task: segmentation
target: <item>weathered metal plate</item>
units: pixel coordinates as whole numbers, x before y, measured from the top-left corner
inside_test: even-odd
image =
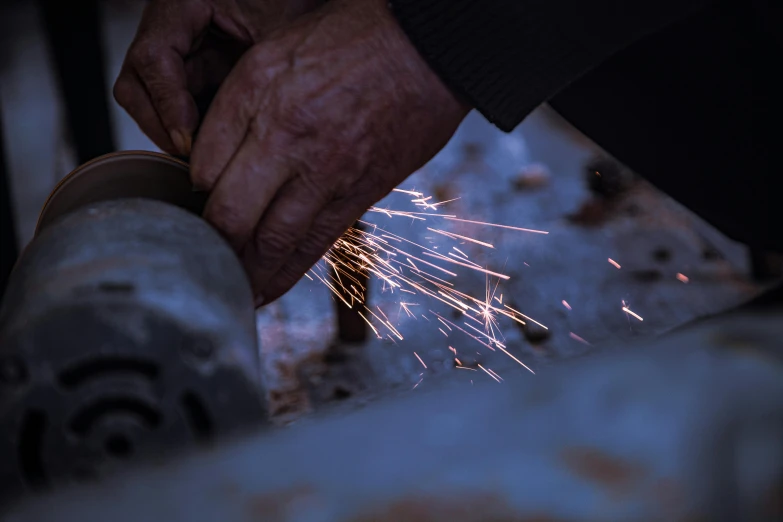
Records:
[[[166,154],[147,151],[123,151],[102,156],[82,165],[63,178],[49,196],[40,215],[35,232],[36,236],[55,219],[84,205],[102,201],[123,198],[144,198],[167,202],[198,214],[202,211],[207,197],[206,193],[193,191],[188,172],[188,165],[184,162]]]
[[[105,483],[33,499],[15,508],[4,520],[19,522],[49,521],[177,522],[182,521],[376,522],[429,521],[461,522],[514,521],[755,521],[780,520],[783,453],[783,375],[780,315],[732,317],[678,333],[636,349],[619,349],[546,369],[534,378],[509,376],[504,385],[478,379],[475,386],[452,385],[385,402],[344,415],[325,416],[154,468],[150,467]]]

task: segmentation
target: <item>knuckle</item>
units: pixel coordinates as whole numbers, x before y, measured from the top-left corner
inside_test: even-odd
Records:
[[[204,169],[198,158],[199,149],[195,147],[193,157],[191,157],[191,167],[190,178],[193,186],[202,191],[211,191],[216,181],[216,177]],[[207,207],[206,212],[212,212],[211,208],[216,205],[221,205],[218,203],[213,203]]]
[[[284,103],[279,106],[276,117],[276,122],[280,129],[292,137],[297,138],[317,138],[323,123],[317,111],[309,107],[305,104],[295,103]]]
[[[153,67],[157,64],[160,53],[159,53],[156,45],[146,40],[142,40],[134,43],[128,53],[128,61],[138,70],[144,70]]]
[[[242,214],[236,207],[229,202],[211,202],[205,214],[205,219],[226,236],[233,244],[242,241],[247,235],[247,225]]]
[[[282,229],[282,227],[270,226],[259,227],[259,229],[256,233],[254,244],[260,259],[264,259],[271,262],[281,258],[292,251],[295,247],[293,234]]]
[[[311,205],[316,205],[323,206],[332,199],[336,191],[335,184],[327,182],[319,175],[309,169],[304,171],[299,177],[300,182]]]

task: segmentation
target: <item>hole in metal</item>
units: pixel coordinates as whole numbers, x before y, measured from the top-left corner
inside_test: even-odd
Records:
[[[94,358],[67,369],[59,374],[59,383],[66,388],[75,388],[87,381],[109,374],[122,373],[131,373],[140,375],[150,380],[154,380],[159,375],[159,369],[155,364],[138,358],[122,357],[112,357],[110,358]]]
[[[161,422],[161,416],[159,412],[141,400],[129,397],[113,397],[100,399],[83,409],[74,416],[70,424],[70,429],[75,433],[83,436],[87,434],[95,423],[99,421],[102,417],[109,416],[117,412],[129,413],[135,416],[150,429],[158,427]]]
[[[105,450],[111,455],[120,458],[127,458],[131,456],[133,452],[133,448],[129,439],[124,434],[112,434],[105,442]]]
[[[206,408],[200,398],[194,392],[186,392],[182,395],[181,402],[185,414],[196,438],[200,442],[207,442],[212,439],[213,431],[213,424]]]
[[[659,262],[664,263],[671,259],[671,252],[668,248],[660,247],[654,250],[652,254],[654,259]]]
[[[43,438],[47,427],[47,419],[44,412],[37,410],[30,410],[25,415],[22,424],[18,453],[21,473],[31,489],[38,490],[45,488],[48,483],[42,457]]]
[[[351,391],[341,386],[336,386],[333,391],[333,398],[337,400],[344,400],[351,397],[352,395]]]

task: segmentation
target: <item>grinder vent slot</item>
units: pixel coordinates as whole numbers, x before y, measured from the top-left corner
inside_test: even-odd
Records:
[[[124,356],[118,357],[108,357],[92,358],[87,361],[71,367],[59,373],[59,382],[62,387],[68,389],[76,388],[88,381],[105,376],[107,374],[135,374],[150,380],[156,379],[159,374],[159,368],[154,363],[138,358]]]
[[[18,456],[21,473],[30,488],[34,490],[42,490],[48,485],[48,481],[42,455],[44,436],[48,425],[46,414],[39,410],[30,410],[25,413],[22,423],[18,448]]]
[[[142,400],[130,397],[107,397],[97,400],[74,415],[70,423],[70,429],[75,433],[82,436],[87,435],[93,426],[105,417],[110,417],[116,413],[131,414],[149,429],[156,429],[161,423],[161,413]]]
[[[182,395],[181,402],[185,416],[190,426],[197,441],[204,443],[209,442],[212,438],[214,430],[213,423],[203,402],[196,394],[191,391],[187,391]]]

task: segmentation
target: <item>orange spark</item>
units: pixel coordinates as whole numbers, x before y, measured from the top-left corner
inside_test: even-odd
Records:
[[[502,382],[480,364],[478,364],[478,367],[484,371],[488,375],[493,379],[499,383]]]
[[[471,220],[461,219],[454,216],[440,216],[448,220],[479,225],[502,228],[506,229],[519,231],[540,234],[549,234],[549,232],[547,231],[538,230],[499,224],[484,222]]]
[[[643,321],[643,318],[631,310],[626,306],[623,306],[622,309],[624,312],[632,316],[640,321]]]
[[[569,335],[571,338],[575,340],[585,344],[590,345],[590,343],[581,337],[576,334],[572,332],[570,332]]]

